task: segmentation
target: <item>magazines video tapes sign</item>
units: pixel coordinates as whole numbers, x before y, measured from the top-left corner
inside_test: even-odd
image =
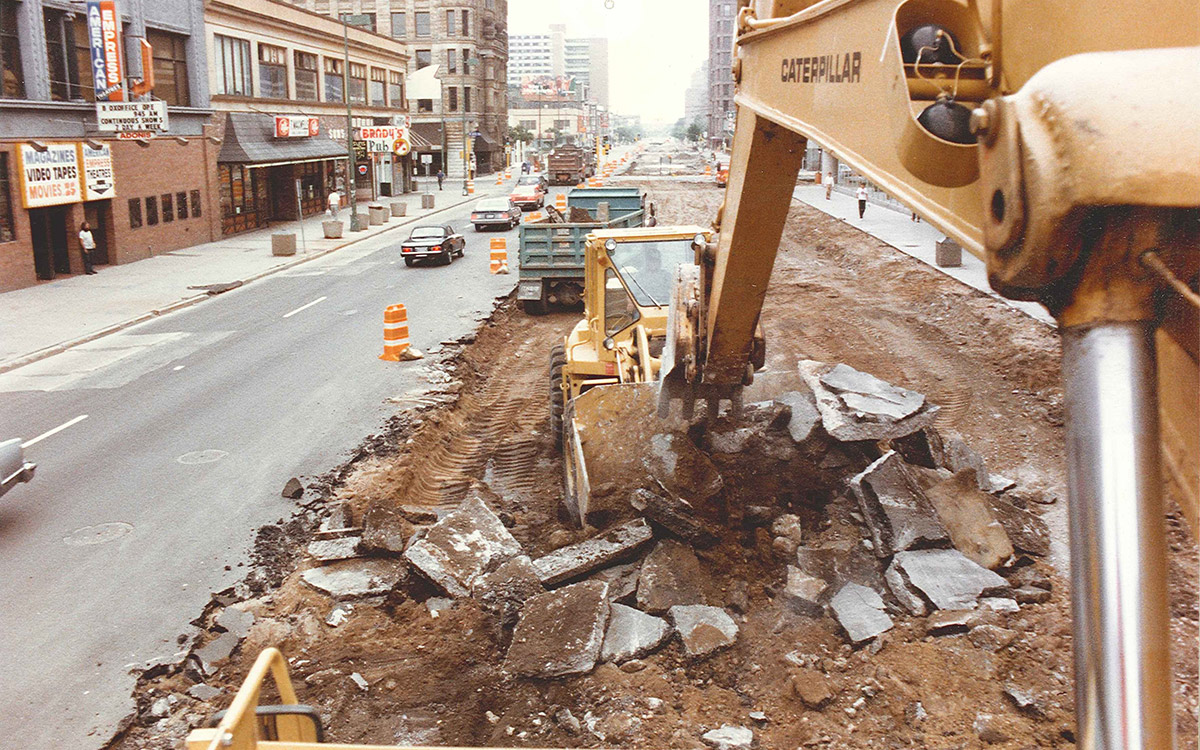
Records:
[[[30,144],[21,144],[18,155],[22,202],[24,208],[37,208],[78,202],[82,201],[77,143],[54,143],[44,146],[42,151]]]
[[[163,132],[169,129],[167,106],[164,101],[143,101],[141,102],[96,102],[97,118],[99,130],[109,132]]]
[[[123,88],[124,74],[121,49],[122,41],[120,17],[116,9],[115,0],[88,0],[86,8],[89,43],[96,101],[123,101],[125,97]]]

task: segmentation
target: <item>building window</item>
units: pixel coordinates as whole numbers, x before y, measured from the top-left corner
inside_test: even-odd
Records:
[[[470,36],[470,27],[469,10],[461,10],[461,17],[462,21],[461,26],[461,32],[463,36]]]
[[[447,59],[447,71],[450,73],[457,73],[457,51],[453,49],[446,49]]]
[[[16,19],[18,6],[16,0],[0,0],[0,77],[2,77],[2,88],[0,88],[0,98],[24,98],[24,77],[21,61]]]
[[[143,218],[141,200],[135,198],[128,200],[129,223],[131,229],[140,228],[143,224]]]
[[[433,113],[433,99],[417,99],[417,111],[420,113]]]
[[[520,120],[518,123],[518,127],[531,131],[535,131],[537,126],[536,120]]]
[[[198,218],[202,216],[201,205],[201,194],[199,190],[190,190],[191,214],[193,218]]]
[[[0,151],[0,242],[9,242],[15,240],[15,221],[11,195],[8,153]]]
[[[144,198],[145,204],[146,226],[153,226],[158,224],[158,208],[157,197],[152,196]]]
[[[372,67],[370,73],[371,80],[369,90],[370,104],[374,106],[386,106],[387,70]]]
[[[75,39],[75,25],[67,12],[44,8],[44,19],[47,53],[49,67],[51,99],[57,101],[66,101],[82,99]]]
[[[447,111],[452,112],[457,112],[458,108],[458,92],[457,87],[452,86],[447,88]]]
[[[184,220],[188,218],[188,211],[187,192],[181,191],[176,193],[175,198],[177,214],[177,219]]]
[[[258,47],[259,53],[259,96],[265,98],[288,99],[287,84],[286,49],[260,43]]]
[[[186,36],[150,29],[146,30],[146,38],[153,48],[153,62],[155,82],[154,96],[170,105],[190,106],[189,83],[186,58]],[[247,46],[245,61],[247,81],[246,95],[250,95],[249,78],[249,51]]]
[[[452,36],[455,34],[455,11],[451,10],[446,10],[446,36]]]
[[[173,197],[171,193],[161,194],[161,199],[162,221],[165,223],[171,223],[174,219],[174,210]]]
[[[344,101],[343,94],[344,88],[343,61],[335,58],[327,57],[324,60],[325,86],[325,102],[339,102]]]
[[[471,87],[463,87],[463,111],[468,112],[472,111],[471,104]]]
[[[344,23],[353,27],[366,29],[373,32],[376,31],[376,14],[372,13],[357,14],[347,13],[341,13],[338,18]],[[352,19],[358,20],[366,16],[365,23],[351,23]]]
[[[389,90],[388,92],[389,100],[394,108],[406,109],[406,102],[402,74],[396,71],[389,71]]]
[[[395,38],[404,38],[407,33],[406,12],[393,12],[391,15],[391,36]]]
[[[73,26],[75,67],[78,73],[79,85],[77,97],[89,101],[95,101],[94,78],[91,65],[91,52],[86,20],[82,14],[76,14]]]
[[[296,99],[301,100],[314,101],[318,100],[318,58],[316,54],[298,51],[294,53],[294,74]]]
[[[423,50],[416,50],[415,55],[416,65],[416,69],[419,70],[432,64],[432,55],[431,50],[425,49]]]
[[[349,94],[350,101],[361,104],[367,103],[367,66],[359,63],[350,63]]]
[[[417,11],[415,14],[415,35],[418,37],[427,37],[431,36],[430,19],[430,13],[426,11]]]
[[[470,66],[471,50],[465,47],[462,51],[462,66],[464,75],[470,75]]]
[[[251,75],[250,41],[219,35],[214,35],[214,43],[216,55],[217,89],[216,93],[222,95],[252,96]]]

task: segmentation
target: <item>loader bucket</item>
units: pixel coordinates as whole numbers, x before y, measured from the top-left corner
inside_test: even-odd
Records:
[[[646,449],[655,435],[686,430],[686,424],[678,418],[660,419],[657,415],[658,383],[643,384],[616,384],[593,387],[571,401],[567,406],[564,417],[565,504],[574,524],[602,526],[607,520],[628,513],[628,499],[631,492],[652,482],[644,461]]]

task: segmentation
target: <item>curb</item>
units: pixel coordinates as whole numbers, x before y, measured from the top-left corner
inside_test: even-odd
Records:
[[[64,341],[5,362],[0,362],[0,374],[8,372],[58,354],[80,345],[88,343],[148,321],[195,305],[205,300],[220,296],[226,292],[215,294],[203,293],[182,299],[167,305],[70,340]],[[405,217],[405,221],[390,226],[376,233],[353,238],[342,244],[274,267],[240,280],[239,285],[227,291],[244,288],[248,284],[274,274],[320,258],[365,240],[380,236],[390,231],[404,226],[413,221],[461,206],[484,197],[479,193],[469,198],[438,208],[421,217]]]

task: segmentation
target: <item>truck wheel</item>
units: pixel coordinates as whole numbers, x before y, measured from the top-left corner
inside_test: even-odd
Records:
[[[538,300],[521,300],[522,308],[526,314],[539,316],[547,314],[547,305],[544,299]]]
[[[565,405],[564,401],[562,375],[566,360],[564,348],[562,345],[557,345],[551,349],[549,377],[550,421],[551,432],[554,439],[555,450],[561,451],[563,444],[563,417]]]

